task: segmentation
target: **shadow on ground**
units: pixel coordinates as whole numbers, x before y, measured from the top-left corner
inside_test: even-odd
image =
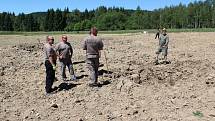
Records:
[[[101,82],[98,84],[98,87],[102,87],[110,84],[112,83],[108,80]]]
[[[88,75],[83,75],[75,77],[78,79],[81,79],[85,77],[88,77]]]
[[[103,69],[98,71],[98,75],[110,74],[114,73],[112,71],[108,71]]]
[[[74,65],[78,64],[85,63],[85,61],[76,61],[78,62],[73,62]]]
[[[67,91],[77,86],[77,85],[81,85],[80,84],[66,83],[65,82],[61,83],[58,87],[54,87],[53,91],[59,92],[63,90],[66,90]]]
[[[171,61],[163,61],[161,62],[159,63],[161,64],[171,64]]]

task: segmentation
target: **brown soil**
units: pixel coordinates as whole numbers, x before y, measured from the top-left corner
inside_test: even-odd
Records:
[[[36,39],[42,39],[46,36],[0,36],[0,41],[1,45],[0,50],[0,121],[2,121],[69,121],[161,121],[215,121],[215,40],[214,33],[170,33],[169,58],[170,64],[163,64],[155,65],[154,62],[158,42],[154,38],[154,34],[145,34],[139,33],[137,34],[111,35],[101,35],[104,40],[105,46],[105,50],[102,52],[100,75],[99,80],[101,84],[99,87],[92,88],[87,85],[89,79],[87,70],[84,63],[85,55],[81,48],[81,42],[86,35],[70,35],[69,39],[74,48],[74,55],[73,60],[76,73],[79,79],[78,82],[64,82],[60,80],[59,67],[56,76],[59,80],[53,83],[57,93],[47,96],[45,94],[44,88],[45,82],[45,72],[42,48],[42,44],[38,44]],[[108,71],[104,55],[104,51],[108,59]],[[55,36],[56,39],[60,39],[60,36]]]

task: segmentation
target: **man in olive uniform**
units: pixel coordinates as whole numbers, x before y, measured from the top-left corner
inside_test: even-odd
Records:
[[[52,92],[53,91],[52,87],[55,77],[56,63],[57,57],[56,52],[53,46],[54,40],[55,39],[51,36],[47,36],[47,42],[44,46],[45,59],[46,75],[46,84],[45,89],[47,94]]]
[[[93,27],[92,29],[91,27],[90,35],[84,39],[83,48],[83,50],[86,50],[86,60],[87,68],[89,69],[90,73],[90,79],[89,86],[97,86],[98,84],[98,70],[99,66],[100,50],[104,49],[103,48],[103,43],[101,39],[102,38],[97,37],[97,32],[98,34],[97,28]]]
[[[160,52],[161,54],[161,51],[164,57],[164,62],[167,63],[168,48],[169,41],[169,37],[166,32],[166,31],[165,27],[162,31],[162,33],[159,38],[159,47],[157,53],[156,51],[157,56],[156,59],[155,64],[158,64],[159,56]]]
[[[76,80],[76,78],[73,67],[72,61],[71,59],[73,54],[73,50],[71,45],[68,41],[67,43],[67,36],[63,35],[62,38],[61,42],[59,42],[56,46],[56,50],[58,54],[59,59],[61,67],[61,75],[63,80],[66,81],[66,77],[67,79],[65,71],[66,67],[67,66],[70,73],[70,80],[74,80],[72,81]]]

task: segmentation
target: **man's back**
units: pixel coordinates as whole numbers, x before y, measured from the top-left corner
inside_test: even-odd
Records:
[[[100,38],[96,36],[91,36],[93,35],[86,37],[84,41],[83,48],[85,51],[86,49],[87,57],[88,58],[98,58],[99,56],[99,50],[102,50],[103,48],[103,43],[101,39],[102,38]]]

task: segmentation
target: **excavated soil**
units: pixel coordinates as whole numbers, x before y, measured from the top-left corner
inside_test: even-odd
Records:
[[[0,117],[0,121],[97,121],[215,121],[215,33],[173,33],[169,34],[170,38],[168,64],[161,63],[158,65],[153,64],[155,57],[155,52],[157,48],[158,41],[154,39],[154,34],[147,34],[139,33],[135,34],[109,35],[100,35],[104,39],[105,47],[102,53],[99,75],[100,86],[92,88],[87,85],[89,78],[85,63],[85,55],[81,48],[81,43],[86,35],[69,35],[69,39],[74,49],[74,55],[73,59],[75,71],[79,82],[65,81],[60,80],[59,67],[59,63],[56,74],[57,79],[54,83],[55,93],[50,95],[45,95],[44,84],[45,86],[45,73],[43,51],[42,52],[45,36],[39,35],[32,36],[4,35],[0,35]],[[60,35],[55,35],[56,40],[60,39]],[[105,59],[106,54],[107,63]]]

